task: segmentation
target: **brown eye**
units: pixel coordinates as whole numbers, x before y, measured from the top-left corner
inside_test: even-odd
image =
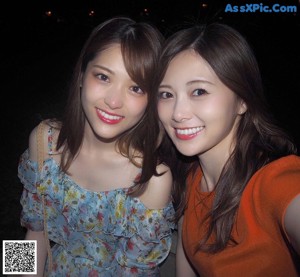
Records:
[[[109,80],[108,76],[104,74],[100,73],[101,74],[97,74],[97,76],[101,81],[108,82]]]
[[[165,99],[172,98],[173,95],[169,92],[159,92],[159,96],[158,94],[159,99]]]
[[[193,91],[192,94],[192,95],[196,96],[200,96],[207,93],[207,91],[203,89],[197,89]]]
[[[137,86],[132,86],[131,89],[132,91],[138,94],[144,94],[143,90],[139,87]]]

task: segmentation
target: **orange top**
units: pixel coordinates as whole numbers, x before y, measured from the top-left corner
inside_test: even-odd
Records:
[[[286,208],[289,204],[300,192],[300,157],[291,155],[272,162],[262,168],[253,175],[246,187],[242,195],[239,210],[238,208],[237,220],[234,226],[232,235],[239,245],[234,246],[229,246],[224,250],[216,254],[209,254],[201,252],[194,253],[195,246],[199,240],[204,236],[205,227],[200,225],[201,220],[211,206],[214,194],[200,191],[201,170],[199,169],[193,177],[189,176],[188,193],[188,205],[185,211],[182,233],[184,247],[191,262],[201,277],[236,277],[277,277],[281,276],[288,277],[300,276],[296,269],[295,262],[292,258],[285,241],[286,239],[283,221]],[[202,198],[204,204],[198,205]]]

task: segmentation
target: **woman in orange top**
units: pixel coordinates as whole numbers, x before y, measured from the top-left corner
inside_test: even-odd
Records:
[[[224,24],[214,23],[209,25],[191,27],[177,32],[168,39],[161,57],[157,82],[159,86],[158,109],[160,119],[168,135],[163,145],[167,145],[170,138],[179,152],[170,149],[177,157],[177,164],[172,167],[175,180],[178,184],[178,194],[188,173],[185,191],[181,205],[183,215],[179,225],[179,239],[177,251],[177,276],[184,277],[200,275],[202,277],[241,276],[245,277],[262,276],[299,276],[300,230],[300,158],[297,154],[296,147],[286,134],[274,122],[268,111],[263,94],[261,77],[255,56],[244,37],[233,28]]]

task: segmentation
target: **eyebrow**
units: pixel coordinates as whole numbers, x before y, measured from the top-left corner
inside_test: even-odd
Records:
[[[199,79],[201,80],[194,80],[187,82],[187,85],[191,85],[199,83],[202,83],[213,84],[213,83],[207,80]]]
[[[171,89],[172,87],[169,85],[160,85],[159,88],[167,88]]]
[[[114,74],[114,72],[108,68],[104,66],[95,64],[96,65],[92,65],[92,67],[101,69],[106,71],[112,74]]]
[[[205,83],[213,85],[213,83],[209,81],[205,80],[201,80],[203,79],[199,80],[193,80],[186,83],[186,85],[190,86],[191,85],[199,83]],[[167,85],[163,84],[158,87],[160,88],[167,88],[172,89],[172,86],[171,85]]]

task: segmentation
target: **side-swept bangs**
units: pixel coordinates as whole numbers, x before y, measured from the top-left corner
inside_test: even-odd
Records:
[[[159,32],[154,32],[149,26],[142,23],[134,24],[129,27],[127,31],[121,39],[121,49],[126,69],[130,77],[148,94],[153,90],[151,88],[153,80],[148,76],[153,76],[157,67],[158,63],[158,57],[162,42],[162,38]]]

